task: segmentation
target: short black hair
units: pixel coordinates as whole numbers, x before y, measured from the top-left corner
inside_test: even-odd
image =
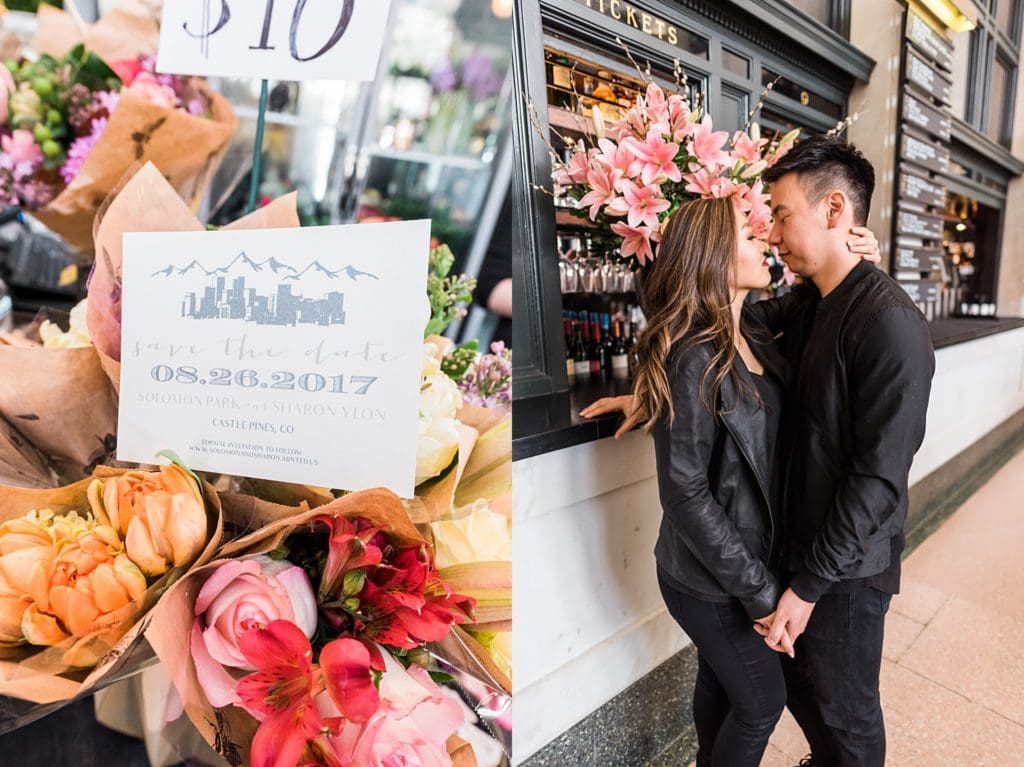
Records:
[[[816,203],[833,190],[838,188],[845,192],[852,202],[856,225],[866,225],[875,183],[875,173],[872,165],[863,154],[852,145],[837,137],[825,136],[813,136],[799,143],[763,174],[763,179],[770,184],[791,173],[796,173],[808,200]]]

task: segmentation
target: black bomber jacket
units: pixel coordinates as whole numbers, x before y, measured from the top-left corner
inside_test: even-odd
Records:
[[[812,283],[805,284],[781,299],[759,302],[744,311],[769,327],[793,372],[781,433],[787,570],[791,575],[790,587],[804,600],[815,601],[839,581],[866,578],[884,572],[901,549],[908,504],[908,477],[913,457],[923,440],[931,382],[936,363],[927,321],[897,282],[868,262],[862,262],[824,299]]]
[[[766,416],[759,402],[739,391],[729,376],[720,389],[717,418],[701,404],[700,387],[704,368],[713,353],[708,343],[690,346],[678,342],[670,353],[667,366],[676,420],[670,426],[667,416],[652,429],[655,445],[658,483],[663,516],[655,549],[656,562],[678,588],[697,598],[713,601],[739,600],[753,621],[773,613],[781,591],[770,564],[782,551],[781,519],[770,498],[772,461],[766,441]],[[771,335],[756,317],[745,316],[742,329],[751,349],[768,371],[786,382],[788,375],[786,363],[773,344]],[[742,365],[736,367],[753,393],[756,385]]]

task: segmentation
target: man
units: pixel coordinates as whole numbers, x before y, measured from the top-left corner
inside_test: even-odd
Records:
[[[885,763],[885,731],[878,691],[885,615],[892,595],[898,592],[911,460],[922,442],[935,355],[924,316],[895,281],[846,247],[850,228],[865,225],[874,184],[874,168],[859,151],[837,138],[815,137],[801,143],[764,174],[772,196],[774,223],[769,240],[789,267],[809,281],[785,297],[751,307],[776,333],[795,374],[783,435],[783,485],[789,582],[769,628],[757,626],[771,647],[783,651],[789,640],[795,641],[796,659],[783,658],[789,690],[788,705],[810,742],[814,767],[874,767]]]

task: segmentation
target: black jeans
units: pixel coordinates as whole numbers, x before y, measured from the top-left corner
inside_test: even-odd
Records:
[[[886,741],[883,715],[878,694],[885,617],[892,596],[870,588],[853,593],[826,594],[817,602],[804,634],[796,641],[796,659],[782,658],[788,693],[787,705],[803,731],[812,749],[815,767],[882,767],[885,762]]]
[[[753,622],[737,600],[720,603],[699,600],[677,590],[659,574],[659,584],[669,612],[692,640],[698,651],[698,671],[693,700],[694,719],[698,740],[697,767],[757,767],[786,703],[786,688],[779,657],[753,629]]]

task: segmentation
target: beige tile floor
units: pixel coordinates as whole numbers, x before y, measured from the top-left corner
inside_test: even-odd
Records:
[[[888,767],[1024,765],[1024,451],[1007,464],[904,562],[902,593],[894,598],[888,618],[881,681],[881,692],[888,730]],[[787,712],[776,730],[761,767],[793,767],[808,750],[799,730]]]

